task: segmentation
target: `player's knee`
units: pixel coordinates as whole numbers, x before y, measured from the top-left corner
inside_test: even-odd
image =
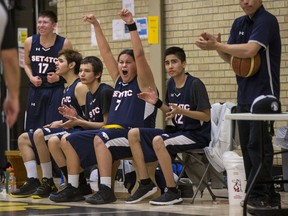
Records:
[[[58,137],[56,136],[52,137],[48,140],[48,147],[50,151],[50,152],[56,149],[59,149],[60,147],[59,145],[60,141]]]
[[[163,140],[164,139],[160,136],[156,136],[154,137],[152,142],[154,151],[157,152],[162,151],[160,150],[165,148],[165,146]]]
[[[140,137],[139,130],[138,128],[133,128],[129,130],[128,137],[129,143],[130,145],[136,142],[139,142],[140,141]]]
[[[44,133],[43,133],[42,129],[36,129],[33,135],[34,140],[39,139],[39,138],[44,137]]]
[[[95,149],[99,148],[104,144],[102,140],[99,136],[95,136],[94,139],[94,147]]]
[[[26,146],[28,144],[30,144],[29,136],[27,132],[25,132],[21,134],[18,138],[18,148],[21,149],[21,147]]]

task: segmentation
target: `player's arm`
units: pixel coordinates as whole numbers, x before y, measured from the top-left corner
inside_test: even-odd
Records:
[[[73,49],[72,43],[66,38],[65,39],[62,49]]]
[[[152,71],[147,61],[145,56],[144,51],[141,40],[138,33],[137,29],[134,29],[129,31],[130,33],[132,46],[136,63],[137,67],[137,80],[141,91],[148,91],[149,87],[155,90],[156,90],[156,87]],[[135,26],[136,24],[133,19],[132,13],[128,10],[126,9],[122,9],[120,13],[120,16],[125,23],[129,26]]]
[[[79,105],[81,106],[85,106],[86,102],[86,95],[88,91],[88,87],[80,82],[76,85],[75,90],[75,96],[77,100]]]
[[[90,15],[86,15],[83,17],[83,21],[87,21],[88,22],[94,26],[95,36],[96,34],[96,39],[99,49],[101,55],[103,59],[103,61],[113,81],[115,82],[119,76],[118,65],[118,64],[114,58],[110,47],[106,39],[99,23],[95,16],[92,14],[88,14]]]
[[[102,122],[95,122],[88,120],[90,121],[83,119],[79,119],[79,117],[76,121],[76,118],[74,124],[73,122],[73,127],[75,126],[79,126],[83,128],[84,129],[88,130],[95,129],[99,129],[103,127],[106,123],[108,118],[108,112],[106,113],[104,113],[103,116],[104,121]],[[62,125],[65,125],[66,121],[65,123]]]
[[[231,44],[217,43],[216,46],[216,50],[221,58],[221,53],[229,54],[230,56],[234,56],[240,58],[249,58],[254,56],[258,53],[261,48],[261,47],[258,43],[254,42],[247,42],[249,43],[237,44]],[[229,60],[228,62],[230,62],[230,57]],[[219,53],[220,51],[220,55]]]
[[[29,56],[31,48],[32,42],[32,37],[28,37],[25,41],[24,46],[24,69],[26,74],[30,81],[32,79],[33,75],[32,76],[32,71],[30,63],[30,58]]]

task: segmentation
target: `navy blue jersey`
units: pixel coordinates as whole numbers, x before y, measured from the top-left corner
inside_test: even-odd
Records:
[[[30,53],[29,55],[31,63],[32,75],[35,76],[39,76],[41,77],[43,82],[41,86],[42,87],[52,87],[58,85],[63,85],[64,81],[64,79],[59,79],[61,80],[55,83],[48,83],[47,80],[47,73],[53,71],[51,72],[55,72],[56,67],[55,64],[56,59],[57,61],[59,51],[62,49],[64,44],[65,38],[58,35],[56,35],[56,39],[54,45],[50,47],[46,48],[41,45],[40,42],[40,34],[36,34],[32,36],[32,43]]]
[[[155,127],[156,110],[154,105],[152,105],[138,98],[137,94],[141,92],[138,85],[137,78],[136,78],[129,83],[124,83],[120,77],[116,80],[115,89],[113,93],[112,100],[108,116],[107,124],[119,124],[125,128],[142,127]]]
[[[96,92],[93,94],[89,91],[86,96],[86,104],[85,109],[86,107],[85,114],[86,118],[90,121],[97,122],[102,122],[104,121],[103,116],[104,113],[108,113],[110,108],[111,100],[113,92],[113,88],[107,84],[101,83]]]
[[[255,42],[262,46],[260,50],[261,60],[261,65],[259,71],[253,76],[246,78],[237,76],[238,91],[237,96],[239,106],[240,105],[251,105],[255,98],[261,95],[273,95],[279,98],[280,92],[280,72],[281,50],[281,41],[279,31],[279,25],[276,17],[265,10],[263,4],[257,11],[251,19],[247,15],[237,18],[234,22],[232,26],[229,39],[227,44],[238,44],[250,42]]]
[[[166,103],[172,103],[183,109],[188,110],[202,111],[206,109],[210,109],[211,107],[208,96],[205,86],[200,79],[196,78],[192,76],[188,73],[186,73],[187,77],[185,84],[182,88],[176,88],[175,82],[173,78],[169,78],[167,85],[166,99]],[[191,131],[195,137],[197,135],[205,139],[210,140],[210,136],[211,126],[210,122],[204,122],[187,117],[186,116],[177,114],[172,120],[175,126],[177,131]]]
[[[64,90],[62,99],[61,104],[63,105],[67,105],[69,108],[71,104],[76,110],[78,115],[83,118],[85,117],[80,105],[79,104],[76,97],[75,96],[75,89],[77,85],[80,81],[80,79],[78,78],[69,86],[67,86]],[[64,116],[63,119],[63,121],[65,121],[67,120]]]

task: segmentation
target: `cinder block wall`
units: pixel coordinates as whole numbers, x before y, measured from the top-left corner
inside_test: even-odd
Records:
[[[230,28],[234,19],[244,13],[239,5],[239,0],[201,0],[163,0],[163,12],[165,29],[164,34],[164,48],[175,45],[183,47],[186,52],[188,65],[187,70],[195,76],[199,77],[205,83],[210,97],[211,103],[222,101],[229,101],[236,102],[236,92],[237,88],[234,74],[228,64],[223,62],[215,51],[202,51],[194,44],[201,32],[206,31],[215,34],[221,33],[223,42],[227,41]],[[72,42],[75,48],[79,50],[84,56],[91,55],[99,55],[98,47],[91,47],[91,42],[90,25],[82,22],[81,17],[85,14],[93,13],[97,16],[110,44],[112,51],[116,59],[119,52],[123,49],[131,47],[130,41],[112,41],[112,19],[119,19],[118,14],[122,7],[122,0],[86,0],[82,1],[74,0],[58,0],[59,33],[69,38]],[[280,25],[282,40],[281,84],[281,101],[284,109],[288,108],[288,45],[288,0],[263,0],[265,8],[275,15],[278,19]],[[148,16],[149,1],[143,0],[134,0],[135,4],[135,17],[144,17]],[[146,39],[142,40],[147,58],[149,59],[149,46]],[[112,82],[106,72],[103,77],[103,82]],[[284,122],[281,124],[288,124]]]

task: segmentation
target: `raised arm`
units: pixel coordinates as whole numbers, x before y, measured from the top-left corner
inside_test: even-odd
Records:
[[[118,65],[116,60],[115,60],[110,48],[110,47],[104,35],[100,25],[96,18],[93,14],[88,14],[90,15],[86,15],[83,17],[83,21],[87,21],[88,22],[94,26],[95,33],[98,46],[105,65],[113,81],[115,82],[119,76]]]
[[[139,86],[141,91],[149,91],[149,87],[154,88],[152,89],[156,90],[156,87],[152,71],[146,59],[144,54],[144,50],[136,27],[136,23],[134,22],[133,17],[130,11],[126,9],[122,9],[120,13],[120,16],[123,21],[127,24],[130,32],[131,41],[135,59],[137,67],[137,78]]]

